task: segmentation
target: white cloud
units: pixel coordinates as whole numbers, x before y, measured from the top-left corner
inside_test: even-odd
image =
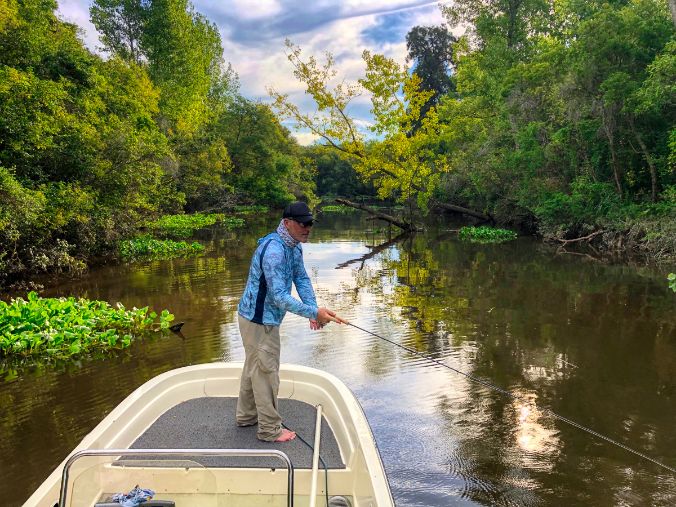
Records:
[[[289,38],[302,48],[304,57],[313,55],[322,61],[326,51],[333,53],[336,61],[337,81],[354,82],[363,75],[365,67],[360,55],[364,49],[384,54],[403,64],[406,56],[405,33],[415,25],[436,25],[444,22],[436,2],[420,0],[298,0],[192,0],[196,10],[204,14],[217,25],[221,34],[225,61],[230,62],[240,78],[241,91],[244,96],[268,102],[269,98],[266,87],[273,86],[277,92],[286,93],[307,113],[312,109],[312,102],[304,93],[304,88],[293,75],[293,69],[285,54],[284,39]],[[89,0],[59,0],[59,13],[62,19],[78,24],[82,28],[85,43],[93,52],[99,44],[97,32],[89,20]],[[350,110],[361,121],[360,126],[367,127],[370,121],[368,97],[364,96],[355,100]],[[309,134],[299,133],[299,142],[309,141]]]
[[[194,2],[198,7],[203,6],[208,8],[213,12],[219,12],[228,13],[235,16],[240,19],[247,20],[262,19],[278,15],[282,11],[283,7],[280,2],[273,0],[228,0],[226,3],[221,0],[203,0]]]
[[[58,5],[57,13],[62,20],[78,25],[81,29],[82,37],[85,44],[89,49],[96,52],[96,48],[100,45],[98,37],[98,33],[93,25],[90,21],[89,9],[90,3],[82,0],[59,0]]]
[[[307,146],[312,144],[321,138],[315,134],[308,132],[292,131],[292,135],[295,137],[299,144],[303,146]]]

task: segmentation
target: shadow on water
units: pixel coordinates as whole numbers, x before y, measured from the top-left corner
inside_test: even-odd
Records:
[[[319,332],[309,334],[307,320],[289,315],[282,327],[282,360],[324,369],[342,379],[356,393],[372,425],[398,505],[676,505],[676,476],[549,416],[543,407],[571,418],[671,466],[676,466],[676,350],[675,297],[666,287],[663,274],[646,269],[587,262],[583,257],[557,256],[553,249],[526,238],[502,245],[477,245],[460,242],[448,224],[420,235],[397,237],[395,231],[364,220],[359,214],[333,217],[323,214],[303,252],[319,301],[360,326],[512,392],[515,400],[351,327],[331,325]],[[158,309],[169,308],[184,325],[182,337],[172,333],[136,342],[127,350],[110,356],[17,368],[0,385],[0,497],[5,505],[20,505],[61,460],[105,416],[135,388],[159,373],[184,365],[244,358],[236,323],[236,309],[257,239],[276,226],[277,219],[260,219],[239,233],[215,229],[200,232],[198,239],[208,247],[203,257],[98,268],[79,280],[49,287],[42,295],[72,295]]]

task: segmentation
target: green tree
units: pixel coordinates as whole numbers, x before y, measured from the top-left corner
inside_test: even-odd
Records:
[[[406,34],[407,61],[415,63],[412,69],[420,79],[420,90],[434,92],[421,111],[423,117],[430,107],[437,105],[442,96],[454,91],[454,86],[450,75],[453,64],[453,51],[452,46],[457,40],[443,25],[441,26],[415,26]]]
[[[668,165],[673,113],[669,48],[667,43],[674,33],[664,3],[651,0],[609,3],[572,1],[555,3],[549,16],[539,2],[458,2],[444,10],[450,23],[462,21],[470,24],[469,37],[463,37],[455,46],[457,98],[446,96],[438,107],[442,129],[438,151],[445,156],[451,169],[439,184],[443,195],[455,196],[472,206],[490,209],[498,218],[528,222],[542,210],[549,210],[546,223],[553,225],[551,212],[557,207],[556,216],[567,217],[559,226],[574,224],[577,231],[609,224],[598,207],[595,218],[585,211],[583,228],[579,230],[581,215],[572,221],[559,196],[566,195],[590,206],[611,186],[626,200],[613,199],[615,227],[632,213],[628,201],[658,200],[674,179]],[[516,7],[519,17],[509,20]]]
[[[348,159],[341,157],[339,152],[322,146],[311,146],[303,149],[303,154],[316,170],[317,195],[322,196],[326,195],[351,197],[356,196],[376,196],[375,189],[370,182],[362,182],[357,172]]]
[[[210,113],[208,97],[212,89],[222,85],[223,69],[221,40],[216,26],[196,10],[188,0],[158,0],[150,2],[143,0],[96,0],[90,10],[92,22],[100,32],[104,50],[137,63],[146,63],[154,84],[161,90],[159,124],[168,133],[193,134],[208,121]]]
[[[410,74],[392,59],[364,51],[363,58],[366,64],[366,75],[356,84],[347,85],[341,84],[330,90],[328,82],[335,74],[333,59],[329,54],[326,62],[320,66],[313,56],[306,61],[301,59],[301,50],[287,41],[288,57],[294,68],[294,76],[306,86],[306,91],[317,103],[317,113],[310,115],[301,113],[298,107],[290,102],[287,97],[270,89],[277,109],[283,116],[291,118],[299,125],[309,129],[334,148],[348,156],[363,179],[375,181],[380,197],[395,197],[402,202],[412,200],[425,207],[434,190],[439,173],[444,171],[444,164],[426,164],[431,138],[437,135],[438,121],[433,107],[423,119],[420,112],[434,92],[420,90],[420,78]],[[346,112],[348,104],[363,90],[370,92],[375,123],[369,130],[383,139],[379,143],[367,143],[351,117]],[[413,126],[418,124],[419,128],[412,134]]]
[[[148,2],[143,0],[94,0],[90,8],[91,21],[101,35],[102,50],[118,56],[125,60],[140,64],[145,60],[146,56],[141,45],[141,39],[146,21],[146,10]]]
[[[151,2],[148,9],[147,21],[142,38],[142,44],[148,59],[149,72],[154,82],[161,90],[160,108],[162,115],[161,127],[171,130],[193,132],[206,122],[209,112],[207,97],[215,80],[221,76],[222,58],[222,47],[217,27],[196,11],[187,0],[161,0]]]
[[[252,102],[239,96],[223,113],[219,118],[217,127],[218,135],[224,137],[233,165],[233,169],[227,181],[248,201],[261,202],[272,205],[283,205],[296,197],[310,200],[314,198],[314,178],[307,167],[300,164],[299,155],[299,146],[288,130],[282,126],[268,105]]]

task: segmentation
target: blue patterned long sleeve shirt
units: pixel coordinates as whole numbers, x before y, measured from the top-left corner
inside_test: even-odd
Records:
[[[313,287],[304,267],[302,249],[300,243],[292,247],[287,245],[276,231],[258,240],[258,246],[252,258],[246,287],[238,306],[238,313],[246,319],[264,325],[280,325],[287,311],[311,319],[316,319],[318,309]],[[291,295],[292,283],[296,286],[300,301]]]

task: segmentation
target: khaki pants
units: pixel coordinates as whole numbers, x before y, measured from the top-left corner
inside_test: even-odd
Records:
[[[236,421],[238,425],[243,426],[258,424],[257,437],[261,440],[272,441],[279,437],[282,431],[282,420],[278,412],[279,371],[280,359],[280,341],[279,326],[269,326],[257,324],[238,316],[240,333],[242,338],[246,357],[241,378],[239,395],[237,404]]]

